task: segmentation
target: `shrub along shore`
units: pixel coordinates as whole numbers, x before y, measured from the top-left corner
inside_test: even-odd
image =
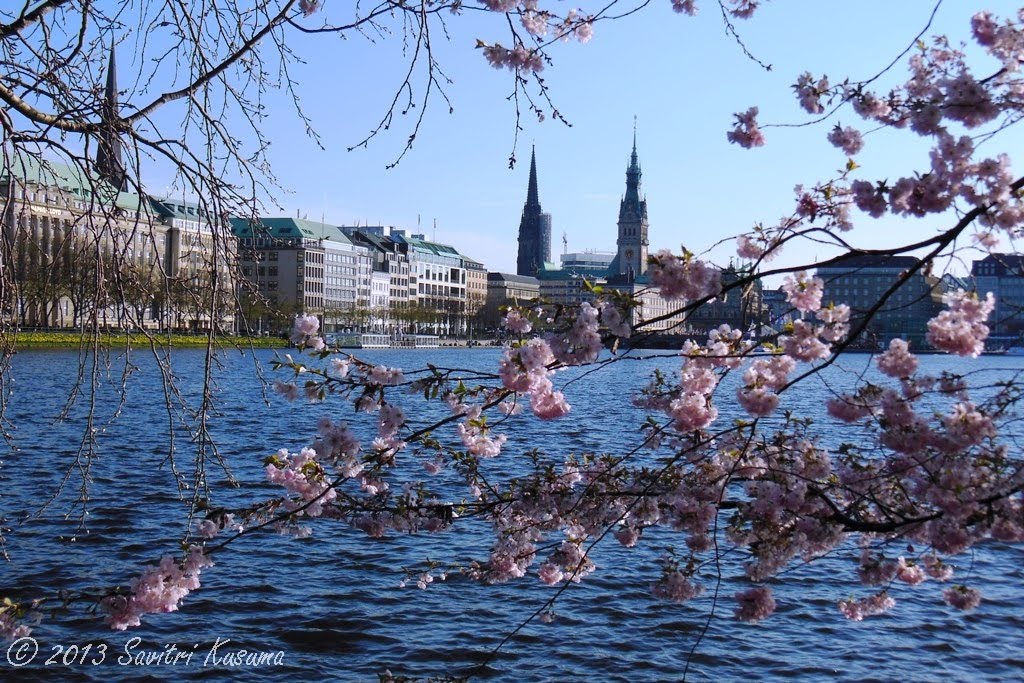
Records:
[[[148,337],[141,333],[101,332],[98,338],[100,345],[109,347],[124,346],[149,346],[151,340],[159,346],[186,347],[205,347],[210,339],[204,335],[191,335],[155,333]],[[8,333],[2,337],[2,341],[19,348],[46,347],[78,347],[91,344],[94,338],[91,334],[79,331],[33,331],[29,332]],[[214,338],[214,343],[221,347],[260,348],[279,348],[287,346],[287,341],[277,337],[259,337],[219,336]]]

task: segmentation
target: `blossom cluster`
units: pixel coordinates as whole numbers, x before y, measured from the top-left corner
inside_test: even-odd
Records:
[[[504,47],[498,43],[494,44],[481,46],[485,57],[490,65],[496,68],[508,68],[515,71],[541,72],[544,67],[544,60],[538,49],[530,49],[521,43],[510,49]]]
[[[177,610],[182,600],[191,592],[200,586],[199,577],[202,569],[213,565],[212,560],[198,547],[193,546],[181,563],[170,556],[163,557],[157,566],[147,568],[132,584],[130,593],[125,594],[117,593],[106,596],[100,603],[107,614],[106,621],[113,629],[121,630],[140,625],[142,616],[146,614],[171,612]]]
[[[652,283],[659,288],[660,296],[668,300],[682,299],[690,301],[716,296],[721,290],[720,270],[695,258],[684,249],[684,254],[681,258],[666,250],[660,250],[649,257],[649,273]]]
[[[976,295],[960,290],[944,294],[943,300],[947,308],[927,323],[927,339],[934,347],[955,355],[977,357],[984,349],[984,342],[990,332],[985,322],[993,310],[995,303],[992,293],[988,293],[985,299],[981,300]]]
[[[282,486],[290,493],[295,495],[298,499],[289,499],[286,503],[286,508],[293,510],[298,514],[304,514],[314,518],[322,513],[323,506],[337,497],[337,492],[331,483],[322,465],[319,461],[317,452],[311,448],[304,448],[297,454],[291,454],[285,449],[279,450],[277,454],[269,458],[264,470],[269,481]]]

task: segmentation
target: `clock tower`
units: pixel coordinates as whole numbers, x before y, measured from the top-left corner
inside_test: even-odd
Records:
[[[618,249],[617,262],[619,267],[617,275],[626,276],[630,282],[644,274],[647,268],[648,246],[648,220],[646,199],[642,197],[640,188],[641,178],[641,171],[636,148],[636,126],[634,120],[634,130],[633,147],[626,173],[626,191],[620,202],[617,245]]]

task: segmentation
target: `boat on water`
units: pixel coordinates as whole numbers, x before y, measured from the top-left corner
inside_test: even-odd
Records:
[[[440,348],[440,341],[438,335],[406,334],[402,335],[367,333],[336,333],[326,335],[325,340],[330,347],[349,349],[379,349],[402,348]]]
[[[1024,356],[1024,346],[1018,345],[1011,345],[1013,346],[987,348],[983,355],[1019,356],[1017,357]]]

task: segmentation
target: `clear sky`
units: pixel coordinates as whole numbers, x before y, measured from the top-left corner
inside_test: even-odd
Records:
[[[277,177],[288,192],[274,197],[282,209],[267,209],[271,215],[302,215],[336,224],[390,224],[426,233],[497,270],[515,272],[517,228],[526,191],[530,146],[536,145],[541,206],[553,216],[553,258],[557,261],[564,233],[570,251],[615,248],[618,201],[623,191],[635,115],[638,121],[638,147],[649,210],[651,248],[706,250],[719,240],[792,212],[794,185],[829,178],[846,158],[824,140],[833,123],[859,124],[850,110],[812,128],[766,128],[767,147],[746,151],[725,141],[734,112],[759,105],[762,124],[807,122],[789,87],[801,72],[827,73],[833,81],[870,78],[909,45],[926,23],[934,3],[929,0],[789,0],[766,3],[753,19],[736,24],[751,53],[774,68],[767,74],[726,35],[715,3],[704,0],[697,18],[672,13],[669,0],[653,0],[645,10],[621,20],[599,23],[589,44],[567,43],[551,47],[554,63],[542,72],[556,105],[573,126],[524,114],[515,170],[508,169],[515,124],[510,72],[492,69],[474,46],[477,39],[510,44],[502,16],[476,11],[446,18],[448,36],[434,32],[436,58],[453,83],[446,87],[454,112],[436,96],[412,149],[395,169],[384,168],[398,155],[412,126],[411,116],[398,117],[391,129],[362,148],[348,152],[386,111],[404,64],[400,38],[383,36],[371,42],[353,34],[348,40],[292,34],[291,47],[307,62],[292,71],[303,103],[327,150],[321,151],[306,135],[285,98],[274,100],[267,128],[273,141],[270,156]],[[859,178],[893,178],[927,166],[927,144],[910,134],[884,131],[868,135]],[[1018,10],[1017,2],[945,0],[928,35],[946,33],[957,43],[970,40],[969,18],[981,8],[1005,17]],[[948,220],[921,224],[886,219],[876,222],[857,214],[856,244],[876,247],[945,225]],[[347,2],[328,0],[324,13],[305,20],[313,26],[350,6]],[[1023,148],[1020,133],[992,145],[991,154]],[[787,261],[825,256],[810,245],[785,255]],[[881,82],[889,85],[906,81],[905,58]],[[982,58],[975,73],[990,73],[994,63]],[[732,248],[715,250],[719,263],[728,261]]]

